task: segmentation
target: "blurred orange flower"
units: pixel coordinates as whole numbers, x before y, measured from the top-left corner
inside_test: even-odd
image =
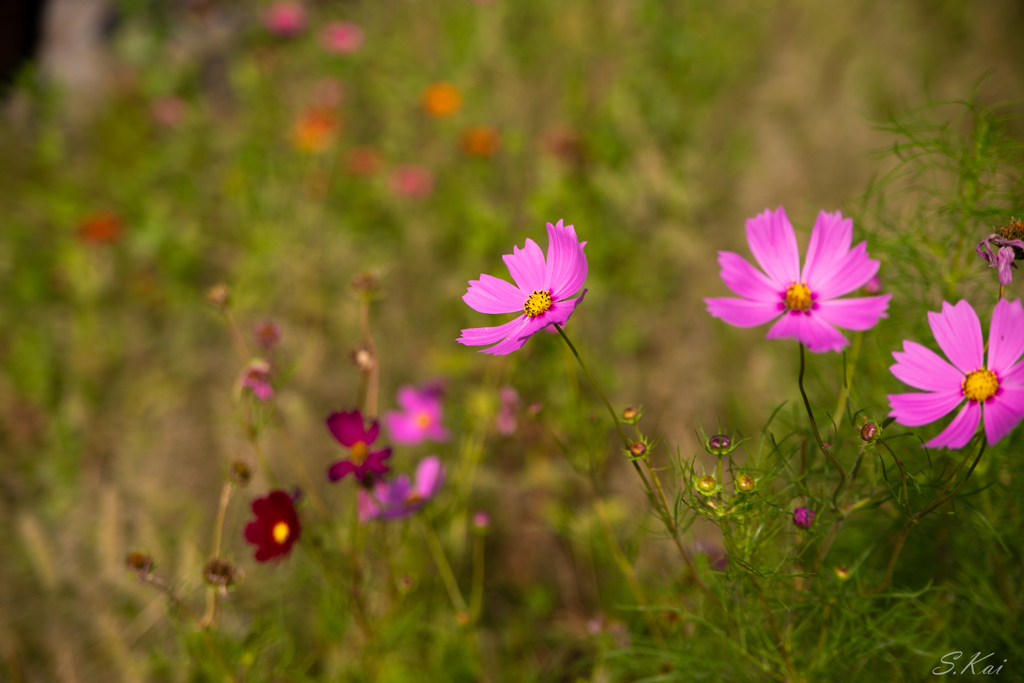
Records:
[[[489,157],[493,155],[499,150],[501,143],[501,137],[497,130],[489,126],[472,126],[465,129],[462,134],[461,143],[463,151],[469,156]]]
[[[462,98],[460,91],[453,85],[445,82],[431,84],[424,92],[422,102],[423,109],[430,115],[438,118],[450,116],[455,113],[461,108]]]
[[[96,245],[111,244],[117,241],[124,230],[124,222],[118,214],[108,211],[98,211],[87,216],[79,223],[76,233],[77,238],[83,243],[89,245]]]
[[[291,139],[294,146],[301,151],[314,154],[322,153],[331,148],[336,141],[340,126],[340,115],[332,109],[323,107],[311,107],[304,111],[292,126],[291,133]]]

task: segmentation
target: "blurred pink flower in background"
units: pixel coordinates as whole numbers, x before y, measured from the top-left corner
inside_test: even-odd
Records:
[[[415,445],[427,440],[443,442],[449,438],[449,432],[442,426],[442,399],[439,393],[431,387],[420,389],[405,385],[398,391],[397,402],[403,411],[390,411],[384,415],[383,419],[393,442],[405,445]]]
[[[516,431],[517,425],[517,414],[520,403],[520,399],[517,391],[513,387],[505,385],[499,391],[499,397],[500,405],[495,421],[497,431],[503,435],[511,435]]]
[[[395,168],[390,176],[390,185],[393,192],[399,196],[417,199],[427,197],[432,193],[434,186],[433,176],[429,170],[423,167],[415,165],[403,165]]]
[[[815,512],[808,508],[802,507],[796,509],[793,514],[793,524],[802,529],[809,529],[814,523],[816,516]]]
[[[153,102],[151,109],[151,115],[154,121],[160,125],[171,128],[176,127],[182,123],[187,115],[188,111],[188,106],[186,102],[180,98],[172,96],[166,96],[159,98]]]
[[[263,11],[263,22],[268,31],[276,35],[284,37],[294,36],[304,31],[307,23],[307,13],[305,7],[299,2],[285,0],[271,4]]]
[[[264,402],[273,397],[275,393],[270,381],[271,367],[266,361],[256,359],[250,362],[243,371],[241,379],[241,385],[252,393],[259,401]]]
[[[381,155],[377,150],[371,147],[366,146],[354,148],[350,151],[346,163],[346,169],[349,174],[357,176],[372,176],[379,170],[382,163]]]
[[[340,21],[329,23],[323,30],[321,35],[322,45],[326,51],[337,54],[351,54],[359,50],[364,42],[364,33],[362,28],[354,22]]]
[[[483,510],[477,510],[472,517],[472,523],[475,530],[480,532],[485,531],[490,527],[490,518],[487,512]]]
[[[445,469],[438,456],[429,456],[421,461],[417,467],[415,481],[411,481],[407,475],[400,475],[391,481],[379,481],[374,485],[372,493],[361,487],[358,492],[357,509],[360,520],[364,522],[374,519],[396,519],[408,516],[418,511],[439,492],[444,482]]]
[[[882,288],[882,282],[879,276],[876,273],[861,289],[861,291],[866,294],[871,295],[878,294]]]
[[[256,323],[253,331],[256,345],[265,350],[271,350],[277,346],[281,336],[281,329],[277,324],[270,320],[264,320]]]

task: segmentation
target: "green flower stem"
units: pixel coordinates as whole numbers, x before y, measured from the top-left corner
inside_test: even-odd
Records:
[[[985,451],[987,446],[987,439],[982,438],[979,451],[967,473],[954,488],[943,493],[925,507],[912,514],[910,520],[903,529],[898,539],[887,569],[886,577],[878,586],[865,592],[865,594],[873,594],[882,591],[890,584],[896,563],[910,529],[922,518],[955,496],[970,477]],[[969,458],[969,453],[957,471],[957,474]],[[951,480],[956,478],[956,473]]]
[[[230,309],[226,309],[224,313],[225,319],[237,353],[243,364],[248,363],[251,359],[251,355],[238,326]]]
[[[858,331],[854,334],[849,363],[844,362],[843,367],[843,383],[834,413],[835,417],[835,423],[837,432],[842,422],[844,416],[845,416],[849,393],[849,379],[855,369],[859,356],[863,336],[863,332]]]
[[[479,532],[474,532],[473,561],[473,573],[469,613],[472,622],[476,623],[480,616],[482,608],[484,581],[485,541],[483,534]]]
[[[661,630],[652,613],[648,610],[649,604],[632,564],[621,549],[615,537],[609,521],[603,500],[595,492],[593,504],[610,549],[615,560],[626,579],[637,603],[641,606],[643,615],[653,638],[658,642],[664,644],[664,639]]]
[[[905,467],[901,460],[896,455],[884,440],[878,440],[893,458],[899,469],[901,474],[901,484],[904,504],[908,517],[912,516],[907,485],[907,475]]]
[[[222,488],[215,520],[211,559],[217,559],[220,555],[226,511],[233,489],[231,481],[225,481]],[[199,624],[201,628],[216,628],[219,622],[220,606],[220,595],[214,587],[210,585],[207,589],[205,614]]]
[[[817,444],[830,462],[839,472],[841,477],[840,482],[834,492],[832,499],[834,510],[839,511],[838,500],[838,496],[846,480],[846,473],[825,446],[822,440],[803,384],[803,380],[805,371],[805,355],[804,344],[799,342],[800,354],[800,369],[798,379],[799,387]]]
[[[815,572],[819,568],[825,557],[829,551],[839,532],[843,523],[848,515],[852,510],[849,505],[850,496],[864,458],[864,452],[862,449],[855,463],[844,498],[841,510],[839,516],[834,520],[828,536],[820,549],[814,565]]]
[[[634,468],[640,477],[656,508],[660,507],[659,512],[686,565],[700,587],[716,604],[720,604],[698,573],[692,560],[679,539],[679,532],[671,513],[672,509],[668,502],[659,479],[646,454],[642,458],[651,477],[650,482],[635,459],[630,458]],[[555,322],[554,326],[570,349],[604,403],[617,429],[625,449],[628,453],[630,445],[617,414],[586,365],[575,347],[559,325]],[[654,498],[656,489],[658,497]],[[655,484],[652,488],[651,480]]]
[[[436,567],[446,588],[453,606],[459,612],[468,614],[468,609],[457,583],[456,579],[438,538],[431,525],[425,520],[421,520],[426,540]]]

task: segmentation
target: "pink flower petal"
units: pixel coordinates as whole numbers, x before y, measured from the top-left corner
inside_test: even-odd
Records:
[[[760,302],[769,302],[777,304],[784,299],[785,288],[778,285],[740,256],[731,252],[721,251],[718,255],[718,262],[721,267],[721,276],[726,285],[736,294],[747,299]]]
[[[963,394],[958,386],[956,389],[948,389],[944,391],[923,393],[906,393],[886,396],[890,400],[891,411],[889,415],[902,425],[911,426],[921,426],[935,421],[943,417],[959,405],[963,400]]]
[[[546,279],[546,266],[543,253],[538,245],[532,239],[527,238],[523,249],[521,251],[517,246],[513,246],[513,254],[502,257],[520,290],[528,294],[534,291],[548,289],[548,283]]]
[[[520,328],[512,331],[505,340],[494,346],[479,352],[483,353],[490,353],[496,355],[505,355],[521,348],[529,338],[544,328],[556,323],[564,326],[576,307],[582,302],[587,290],[583,290],[582,294],[578,297],[559,302],[555,302],[547,312],[532,318],[523,315],[524,322]]]
[[[821,317],[828,322],[838,327],[858,331],[866,330],[876,325],[879,319],[883,317],[888,317],[886,312],[892,294],[878,296],[828,300],[821,301],[812,315]]]
[[[801,277],[813,291],[817,291],[819,284],[832,276],[835,264],[849,252],[852,241],[853,221],[848,218],[844,219],[839,211],[832,214],[820,211],[813,227]]]
[[[1024,384],[1024,362],[1013,365],[1005,374],[1000,376],[1000,381],[1002,385],[1019,384]]]
[[[1024,310],[1019,299],[1012,302],[1002,298],[997,304],[994,310],[989,331],[988,368],[996,373],[1000,377],[1004,377],[1024,352]]]
[[[809,351],[820,353],[828,351],[840,351],[849,343],[839,331],[820,316],[797,311],[790,311],[783,315],[777,323],[771,328],[766,336],[767,339],[790,338],[795,339],[806,345]]]
[[[476,346],[491,344],[499,341],[505,338],[514,330],[521,326],[528,317],[524,314],[500,326],[493,327],[471,328],[462,330],[462,336],[455,341],[465,345]]]
[[[1013,386],[1003,387],[999,394],[988,401],[984,405],[983,413],[986,436],[989,445],[994,445],[1013,430],[1024,417],[1024,386]]]
[[[478,312],[494,314],[510,313],[518,311],[522,311],[529,294],[523,293],[520,289],[505,281],[486,274],[481,274],[479,281],[469,281],[469,287],[466,294],[462,297],[466,304]]]
[[[415,489],[417,494],[424,499],[430,499],[438,492],[443,484],[445,475],[445,469],[439,458],[435,456],[430,456],[425,458],[418,464],[415,476]]]
[[[881,262],[868,258],[866,242],[861,242],[843,256],[832,263],[829,271],[817,273],[819,281],[810,287],[821,299],[831,299],[839,297],[854,291],[867,284],[877,274]]]
[[[783,207],[779,206],[774,212],[767,209],[762,213],[746,221],[746,233],[752,253],[764,272],[783,290],[800,277],[800,265],[798,249],[795,233]]]
[[[949,360],[965,375],[983,366],[983,344],[980,320],[971,305],[964,299],[953,306],[944,301],[942,313],[929,312],[928,317],[935,339]]]
[[[778,302],[766,302],[732,298],[705,298],[705,302],[709,313],[713,316],[721,319],[729,324],[741,327],[754,327],[765,323],[779,316],[783,310]]]
[[[495,355],[506,355],[522,347],[526,340],[540,328],[533,323],[536,319],[524,315],[516,319],[518,325],[510,330],[508,334],[494,346],[479,351],[479,353],[487,353]]]
[[[564,299],[576,293],[582,287],[587,275],[587,262],[582,248],[572,225],[562,227],[564,222],[560,219],[556,225],[547,222],[547,229],[549,238],[545,280],[550,288],[552,299]]]
[[[981,405],[975,401],[967,401],[964,407],[943,432],[925,444],[925,447],[933,448],[942,447],[954,449],[962,448],[970,441],[978,426],[981,416]]]
[[[366,439],[362,416],[359,410],[348,412],[334,412],[326,420],[327,427],[337,440],[345,447],[351,447],[358,441]]]
[[[897,363],[890,367],[891,372],[901,381],[911,386],[922,390],[948,392],[960,392],[964,375],[936,353],[916,342],[904,341],[904,351],[892,353]]]
[[[359,469],[353,463],[347,460],[342,460],[331,465],[328,470],[328,478],[332,481],[339,481],[349,474],[356,472]]]

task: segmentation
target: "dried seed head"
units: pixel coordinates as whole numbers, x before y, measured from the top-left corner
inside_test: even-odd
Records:
[[[369,373],[376,367],[377,361],[376,354],[373,349],[366,345],[362,344],[350,350],[350,360],[361,373]]]
[[[364,272],[356,275],[352,278],[351,285],[358,292],[364,294],[371,294],[375,292],[379,289],[380,279],[376,273],[370,272]]]
[[[153,558],[147,553],[136,550],[128,554],[126,558],[126,567],[137,575],[140,581],[144,581],[148,575],[153,566]]]
[[[238,458],[232,464],[229,473],[230,480],[236,485],[240,487],[244,487],[250,482],[253,475],[253,468],[249,462],[242,458]]]
[[[224,589],[240,580],[244,574],[241,569],[237,568],[232,562],[221,558],[213,558],[205,565],[203,575],[206,582],[212,586]]]

